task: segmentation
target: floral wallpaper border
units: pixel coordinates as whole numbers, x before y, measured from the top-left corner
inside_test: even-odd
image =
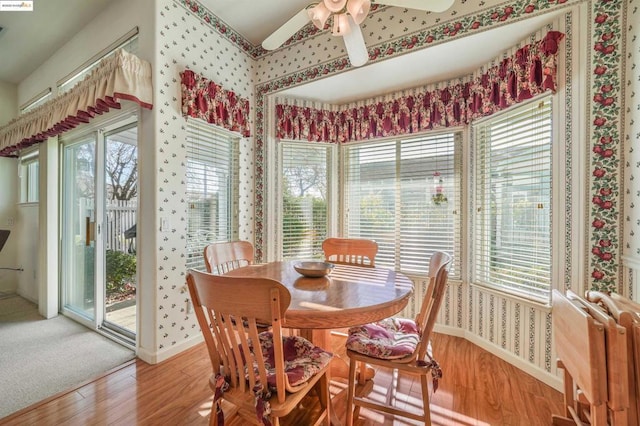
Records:
[[[590,282],[589,288],[607,291],[620,290],[621,274],[619,266],[621,231],[620,223],[621,195],[620,173],[621,149],[621,109],[623,90],[620,79],[623,47],[622,26],[625,21],[623,0],[590,0],[591,16],[590,30],[591,56],[589,60],[589,85],[594,97],[588,106],[590,121],[588,130],[589,144],[591,152],[589,197],[591,201],[589,216],[590,253],[588,258]],[[448,40],[492,27],[581,2],[569,0],[520,0],[511,3],[496,5],[478,13],[452,19],[421,31],[368,47],[370,60],[375,61],[385,59],[416,49]],[[272,93],[342,71],[350,67],[348,58],[338,58],[267,82],[256,87],[255,127],[256,131],[256,258],[262,257],[264,212],[262,205],[265,183],[263,174],[266,131],[264,123],[266,97]],[[195,0],[176,0],[214,28],[223,36],[235,43],[255,59],[264,54],[261,47],[253,46]],[[294,36],[295,41],[316,35],[314,30],[304,30]]]
[[[621,168],[621,125],[623,94],[621,71],[623,49],[622,25],[624,18],[623,0],[599,0],[592,2],[591,53],[591,87],[592,95],[590,107],[591,127],[591,171],[590,194],[591,205],[590,212],[590,241],[591,245],[589,263],[592,282],[591,288],[603,291],[622,291],[619,263],[619,254],[622,228],[620,219],[621,197],[620,172]]]

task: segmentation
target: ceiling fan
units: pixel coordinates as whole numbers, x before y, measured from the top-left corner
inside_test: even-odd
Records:
[[[319,29],[323,29],[328,19],[332,16],[332,35],[337,36],[342,36],[352,66],[360,66],[366,63],[368,59],[368,53],[360,26],[366,17],[371,7],[371,0],[322,0],[318,3],[313,3],[307,6],[291,18],[263,41],[262,47],[267,50],[275,50],[283,44],[310,21]],[[375,4],[386,5],[435,12],[443,12],[453,5],[454,0],[376,0]]]

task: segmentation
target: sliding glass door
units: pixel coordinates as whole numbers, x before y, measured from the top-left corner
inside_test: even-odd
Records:
[[[131,343],[135,342],[136,324],[136,248],[137,188],[137,123],[132,118],[74,137],[64,138],[62,148],[61,214],[61,303],[63,313],[90,327],[114,334]]]
[[[96,272],[96,199],[96,136],[92,134],[64,146],[63,153],[62,207],[62,245],[61,249],[62,263],[62,310],[77,317],[83,322],[92,323],[96,321],[96,292],[95,283],[97,279]]]

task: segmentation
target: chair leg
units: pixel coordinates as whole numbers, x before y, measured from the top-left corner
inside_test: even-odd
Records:
[[[330,382],[328,374],[324,374],[317,383],[317,391],[319,399],[321,406],[324,410],[324,421],[325,425],[330,426],[331,424],[331,401],[330,390],[329,388]]]
[[[391,383],[386,395],[386,404],[392,406],[395,404],[395,399],[397,390],[399,383],[399,374],[397,369],[392,369],[392,378]]]
[[[430,403],[429,392],[428,379],[427,375],[421,375],[420,378],[421,378],[422,398],[423,402],[424,418],[424,422],[425,426],[431,426],[430,409]]]
[[[216,402],[212,402],[212,406],[211,408],[209,425],[212,426],[218,426],[217,415],[217,411],[216,406],[217,406]]]
[[[356,382],[356,364],[358,363],[353,360],[352,359],[349,363],[348,388],[347,396],[346,409],[346,426],[353,426],[354,416],[354,397]]]

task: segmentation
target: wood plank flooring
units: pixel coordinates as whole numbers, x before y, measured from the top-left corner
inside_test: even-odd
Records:
[[[207,425],[212,395],[207,383],[211,368],[205,346],[201,344],[160,364],[150,365],[138,360],[84,385],[54,397],[0,420],[1,425]],[[438,390],[430,398],[433,425],[520,425],[525,426],[550,425],[552,414],[562,414],[562,397],[560,393],[495,356],[460,338],[437,334],[433,338],[434,354],[444,370]],[[400,376],[396,404],[410,410],[421,409],[420,386],[410,378]],[[363,408],[357,426],[390,425],[411,425],[417,423],[407,420],[387,418]],[[390,372],[381,370],[376,372],[372,397],[382,399],[391,380]],[[340,418],[344,419],[345,411],[344,383],[335,382],[331,391],[335,395],[333,407]],[[301,425],[308,424],[308,413],[297,413],[288,420],[290,424]],[[227,425],[236,426],[244,422],[228,418]]]

